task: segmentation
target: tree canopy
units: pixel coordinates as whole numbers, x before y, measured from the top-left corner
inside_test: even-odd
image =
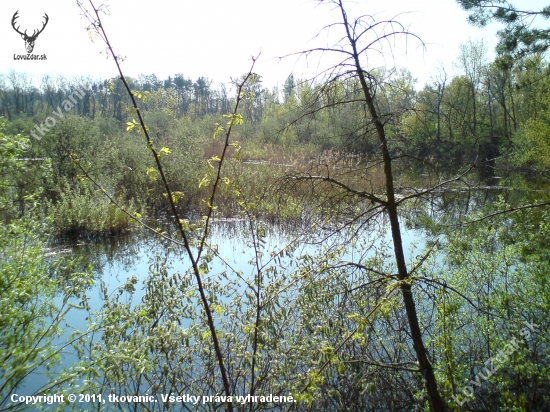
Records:
[[[469,19],[470,23],[477,26],[484,27],[491,21],[496,21],[505,25],[504,29],[499,31],[500,40],[497,48],[498,54],[511,55],[518,57],[522,57],[546,51],[550,46],[550,29],[540,27],[540,20],[547,20],[550,16],[550,5],[538,10],[524,9],[513,5],[509,2],[505,0],[456,0],[465,10],[470,12]]]

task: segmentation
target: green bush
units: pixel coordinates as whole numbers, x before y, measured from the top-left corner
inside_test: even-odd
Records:
[[[98,189],[93,189],[90,184],[83,181],[81,185],[71,189],[67,183],[60,185],[59,200],[50,208],[55,227],[60,234],[76,234],[80,232],[84,232],[100,234],[115,234],[127,229],[131,226],[133,219],[126,213],[114,204]],[[124,200],[119,197],[117,203],[123,204],[126,211],[132,215],[136,211],[132,200],[124,205]]]
[[[32,185],[23,185],[21,178],[37,168],[22,158],[28,140],[20,136],[5,136],[3,132],[4,123],[0,121],[0,210],[3,220],[0,230],[0,409],[26,409],[24,404],[11,404],[10,395],[22,389],[29,380],[30,374],[38,372],[50,378],[45,385],[36,389],[35,394],[49,393],[61,385],[74,383],[78,377],[74,370],[60,371],[60,354],[69,345],[62,340],[65,316],[72,306],[70,301],[76,301],[86,306],[84,291],[92,282],[89,273],[73,273],[74,265],[68,261],[60,262],[45,256],[44,227],[38,208],[26,207],[23,216],[18,204],[22,201],[31,206],[40,192]],[[19,190],[11,190],[16,185]]]

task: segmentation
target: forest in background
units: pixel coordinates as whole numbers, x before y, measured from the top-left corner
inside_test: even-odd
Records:
[[[394,151],[413,158],[426,159],[440,174],[449,175],[463,167],[475,164],[482,177],[490,177],[498,170],[517,170],[533,175],[545,174],[550,164],[550,147],[548,141],[549,66],[541,55],[532,55],[511,63],[503,58],[488,63],[486,56],[487,50],[481,41],[464,44],[456,65],[462,74],[451,78],[441,69],[430,82],[417,90],[413,76],[404,69],[391,71],[376,70],[372,73],[376,81],[377,105],[383,113],[392,113],[384,122]],[[51,210],[62,231],[115,231],[123,229],[130,221],[118,221],[112,211],[113,222],[93,224],[99,217],[87,216],[82,208],[95,212],[93,190],[82,183],[67,151],[94,165],[94,177],[123,203],[143,215],[159,206],[160,193],[155,192],[154,178],[147,172],[153,165],[141,141],[126,130],[133,117],[121,80],[115,78],[102,81],[45,76],[39,82],[24,73],[11,72],[0,76],[0,115],[7,120],[6,133],[30,136],[31,146],[24,156],[53,162],[53,177],[44,185]],[[233,134],[240,145],[240,160],[285,163],[314,161],[322,152],[367,158],[376,151],[377,143],[364,127],[365,113],[357,79],[326,83],[296,79],[290,74],[281,90],[268,90],[262,87],[261,76],[244,90],[250,97],[242,113],[247,122]],[[212,139],[213,131],[223,115],[235,104],[235,96],[230,94],[231,85],[212,86],[212,82],[202,77],[193,81],[179,74],[162,81],[151,75],[128,80],[130,87],[144,96],[140,106],[156,144],[174,151],[167,168],[178,191],[185,192],[185,203],[192,212],[201,196],[196,183],[206,173],[204,160],[215,154],[217,145]],[[50,116],[60,123],[49,128],[45,120]],[[65,110],[63,102],[71,102],[71,110]],[[253,182],[249,182],[251,193],[255,190]],[[244,179],[246,172],[240,171],[238,176]],[[62,119],[51,113],[61,112]]]
[[[373,410],[545,410],[549,402],[547,315],[550,305],[548,290],[548,171],[550,167],[550,67],[543,51],[532,38],[526,49],[519,31],[515,46],[506,51],[506,32],[497,59],[488,62],[484,43],[472,41],[462,46],[455,78],[440,70],[421,89],[406,69],[363,69],[358,58],[353,69],[325,79],[296,79],[290,74],[280,91],[263,88],[260,75],[251,72],[217,88],[205,77],[194,81],[179,73],[162,80],[153,75],[96,80],[46,76],[37,80],[24,73],[11,72],[0,76],[1,211],[2,215],[0,348],[7,354],[0,364],[0,411],[15,408],[8,399],[35,370],[49,369],[59,362],[63,320],[69,310],[88,310],[86,292],[98,282],[86,261],[45,253],[52,245],[74,238],[91,242],[148,224],[165,249],[153,261],[145,280],[128,279],[113,296],[102,289],[104,305],[100,313],[90,313],[86,330],[75,331],[66,344],[81,357],[79,363],[52,375],[42,392],[78,384],[90,392],[133,393],[294,394],[297,405],[232,404],[226,400],[202,406],[203,410]],[[218,253],[208,245],[209,226],[216,219],[233,217],[244,220],[242,232],[254,254],[251,279],[229,267],[222,273],[209,273]],[[398,209],[401,224],[421,230],[427,245],[405,261],[385,236],[390,225],[394,230]],[[268,249],[269,223],[293,222],[301,230],[281,250]],[[191,263],[187,273],[172,273],[163,254],[179,253],[187,253]],[[486,203],[476,197],[475,187],[502,188],[495,200]],[[327,243],[317,255],[299,246],[311,243]],[[170,410],[170,404],[139,405],[148,410]],[[146,290],[141,301],[131,303],[137,287]],[[341,8],[345,27],[350,27],[342,2],[331,2]],[[355,261],[348,260],[350,249],[362,251]],[[414,311],[407,296],[418,293]],[[491,17],[513,24],[509,15]],[[422,339],[415,337],[415,321]]]

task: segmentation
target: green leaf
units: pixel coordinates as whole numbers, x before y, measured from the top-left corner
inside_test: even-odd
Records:
[[[153,182],[157,180],[157,176],[158,172],[155,168],[149,167],[148,167],[146,171],[147,176],[149,176],[149,177]]]
[[[213,139],[216,140],[219,135],[224,131],[224,128],[222,126],[217,123],[216,126],[215,131],[214,129]]]
[[[201,181],[199,184],[199,189],[203,187],[204,186],[208,185],[210,182],[210,180],[206,175]]]
[[[146,94],[138,91],[132,91],[132,95],[133,95],[145,103],[147,99]]]
[[[165,147],[164,147],[160,150],[160,154],[167,155],[171,154],[171,153],[170,149],[169,149]]]
[[[134,129],[134,127],[138,125],[138,122],[134,119],[133,118],[131,122],[127,122],[127,127],[126,131],[130,131]]]

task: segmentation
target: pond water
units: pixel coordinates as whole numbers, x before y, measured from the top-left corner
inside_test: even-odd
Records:
[[[355,262],[383,250],[391,241],[388,223],[384,218],[380,217],[367,224],[357,222],[340,231],[334,231],[334,227],[344,224],[332,222],[331,227],[304,231],[304,226],[311,227],[312,222],[290,226],[259,223],[265,230],[265,236],[262,240],[262,256],[255,261],[256,254],[248,228],[249,223],[241,220],[220,220],[213,225],[209,242],[216,253],[209,265],[209,274],[205,278],[213,277],[223,272],[229,277],[239,277],[245,280],[253,279],[259,265],[274,264],[276,259],[269,252],[282,250],[289,245],[295,245],[292,256],[304,255],[321,256],[333,247],[344,244],[348,245],[341,259]],[[136,230],[124,236],[108,238],[99,241],[79,242],[55,246],[54,250],[70,249],[76,257],[80,257],[94,266],[96,282],[88,292],[91,312],[99,311],[103,304],[101,282],[111,295],[131,277],[137,277],[136,291],[131,304],[136,306],[141,300],[145,292],[142,282],[146,279],[155,260],[159,258],[166,262],[170,274],[177,272],[184,275],[189,271],[190,263],[180,246],[175,250],[166,242],[143,230]],[[461,214],[509,192],[486,188],[479,190],[465,192],[449,191],[436,194],[426,203],[424,209],[433,215],[443,212]],[[404,245],[407,256],[415,256],[424,245],[426,239],[423,231],[414,229],[414,216],[419,212],[416,204],[402,220]],[[68,338],[72,330],[85,330],[89,314],[83,310],[71,310],[66,317],[67,331],[63,338]],[[25,387],[16,392],[21,395],[32,395],[48,382],[39,370],[26,381]],[[283,269],[279,275],[283,276],[295,268],[289,256],[279,256],[277,262]],[[75,353],[64,351],[62,367],[69,366],[78,360]],[[366,253],[365,248],[366,243],[370,245]]]
[[[168,272],[170,276],[175,273],[186,274],[192,276],[189,272],[190,263],[182,247],[177,247],[175,251],[173,246],[145,230],[135,230],[123,236],[107,238],[99,241],[66,243],[54,247],[51,253],[72,251],[72,255],[92,264],[95,269],[95,284],[89,289],[87,295],[91,313],[101,310],[104,302],[102,288],[102,283],[111,296],[132,277],[137,277],[138,281],[131,303],[132,307],[139,304],[145,293],[144,281],[148,276],[155,262],[160,258],[169,266]],[[239,276],[244,281],[253,280],[257,269],[251,236],[247,235],[247,222],[236,220],[230,221],[218,221],[213,225],[209,242],[210,246],[217,251],[214,259],[210,262],[208,275],[204,276],[203,281],[207,281],[223,272],[228,273],[228,278]],[[349,238],[354,236],[353,231],[343,230],[330,237],[326,237],[329,228],[319,229],[316,233],[300,234],[303,230],[293,227],[260,223],[266,230],[261,247],[263,255],[257,259],[260,266],[267,266],[274,263],[269,252],[278,251],[289,245],[295,245],[292,256],[316,255],[343,242],[349,242]],[[63,345],[73,331],[84,331],[91,315],[85,310],[70,310],[65,317],[66,331],[58,344]],[[20,395],[32,395],[48,383],[48,378],[43,374],[44,370],[39,369],[28,378],[23,388],[16,392]],[[377,248],[390,241],[390,234],[384,227],[385,222],[373,222],[371,229],[383,232],[376,236],[369,254],[376,253]],[[421,243],[422,235],[419,230],[404,230],[403,239],[407,251],[415,243]],[[353,246],[350,241],[350,246],[343,258],[355,262],[362,253],[360,242]],[[64,350],[59,368],[68,367],[78,361],[78,357],[69,350]],[[292,265],[288,256],[279,256],[276,263],[282,267],[281,276],[295,269]],[[99,339],[101,335],[96,333],[93,339]],[[61,305],[61,297],[56,304]]]

